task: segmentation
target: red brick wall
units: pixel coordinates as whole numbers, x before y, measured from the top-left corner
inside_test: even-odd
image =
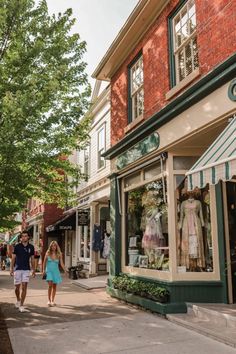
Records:
[[[52,224],[60,218],[63,214],[63,209],[59,208],[57,208],[56,204],[45,204],[44,207],[45,208],[44,215],[44,227],[46,227],[51,224]]]
[[[148,118],[169,103],[165,98],[165,94],[170,90],[169,69],[168,34],[168,26],[167,22],[168,16],[174,9],[179,2],[178,0],[172,0],[165,8],[161,15],[157,19],[132,53],[128,56],[126,60],[113,77],[111,81],[111,144],[114,145],[124,136],[124,129],[127,125],[127,99],[128,95],[127,78],[127,67],[140,50],[143,50],[144,73],[144,119]],[[236,0],[195,0],[196,5],[197,27],[197,37],[199,53],[200,76],[195,81],[205,75],[216,66],[225,60],[236,51],[236,32],[235,28],[236,18]]]

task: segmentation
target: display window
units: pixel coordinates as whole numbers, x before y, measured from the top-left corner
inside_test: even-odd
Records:
[[[125,265],[137,268],[146,268],[155,271],[169,271],[169,251],[168,228],[167,186],[165,173],[161,171],[165,168],[159,162],[149,167],[133,174],[124,179],[124,187],[125,221],[125,240],[126,254]]]
[[[193,191],[188,191],[187,186],[187,180],[185,175],[175,175],[175,186],[177,221],[177,265],[178,263],[177,271],[182,273],[187,272],[213,272],[212,238],[211,225],[210,194],[208,185],[202,189],[195,188]]]
[[[90,229],[88,225],[84,225],[86,226],[79,226],[79,232],[80,236],[79,241],[80,239],[79,252],[79,259],[83,261],[84,261],[90,258],[91,243],[90,240]]]

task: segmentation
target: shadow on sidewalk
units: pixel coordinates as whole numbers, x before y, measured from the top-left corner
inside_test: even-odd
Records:
[[[4,319],[4,317],[0,306],[0,354],[13,354],[13,352],[9,336],[6,323]]]
[[[58,323],[78,321],[98,319],[111,317],[116,316],[120,316],[125,317],[135,312],[135,310],[126,306],[127,305],[121,306],[123,305],[114,306],[114,303],[106,303],[103,305],[99,304],[95,305],[84,305],[80,306],[70,305],[61,305],[54,307],[41,307],[30,304],[27,308],[30,312],[21,313],[17,310],[13,304],[5,303],[1,303],[0,305],[6,324],[8,328],[20,328],[32,326],[37,326],[54,324]]]

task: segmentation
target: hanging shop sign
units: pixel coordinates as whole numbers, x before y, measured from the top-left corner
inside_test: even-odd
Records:
[[[90,196],[86,196],[86,197],[79,199],[78,203],[80,206],[85,204],[89,204],[88,203],[90,200]]]
[[[235,101],[236,101],[236,79],[235,79],[231,81],[228,89],[228,96],[230,100]]]
[[[78,213],[78,225],[81,226],[85,226],[89,224],[89,212],[87,211],[83,211],[79,210]]]
[[[60,225],[58,229],[61,230],[72,230],[73,229],[72,225]]]
[[[135,162],[135,161],[158,148],[160,144],[160,139],[159,134],[155,132],[156,133],[153,133],[136,144],[129,149],[128,150],[117,157],[116,165],[118,169],[121,169],[125,167],[131,163]]]

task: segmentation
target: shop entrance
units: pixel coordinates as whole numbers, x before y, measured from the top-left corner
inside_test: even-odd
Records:
[[[228,282],[231,282],[232,286],[232,292],[232,296],[229,296],[229,302],[236,303],[236,178],[226,183],[227,206],[227,218],[228,220],[226,229],[226,233],[228,234],[229,250],[230,262],[227,262],[230,268],[231,272],[228,271]],[[230,273],[231,273],[231,280],[229,277]],[[225,239],[227,240],[227,234]],[[228,286],[229,290],[231,287]],[[227,244],[226,247],[227,249]]]

